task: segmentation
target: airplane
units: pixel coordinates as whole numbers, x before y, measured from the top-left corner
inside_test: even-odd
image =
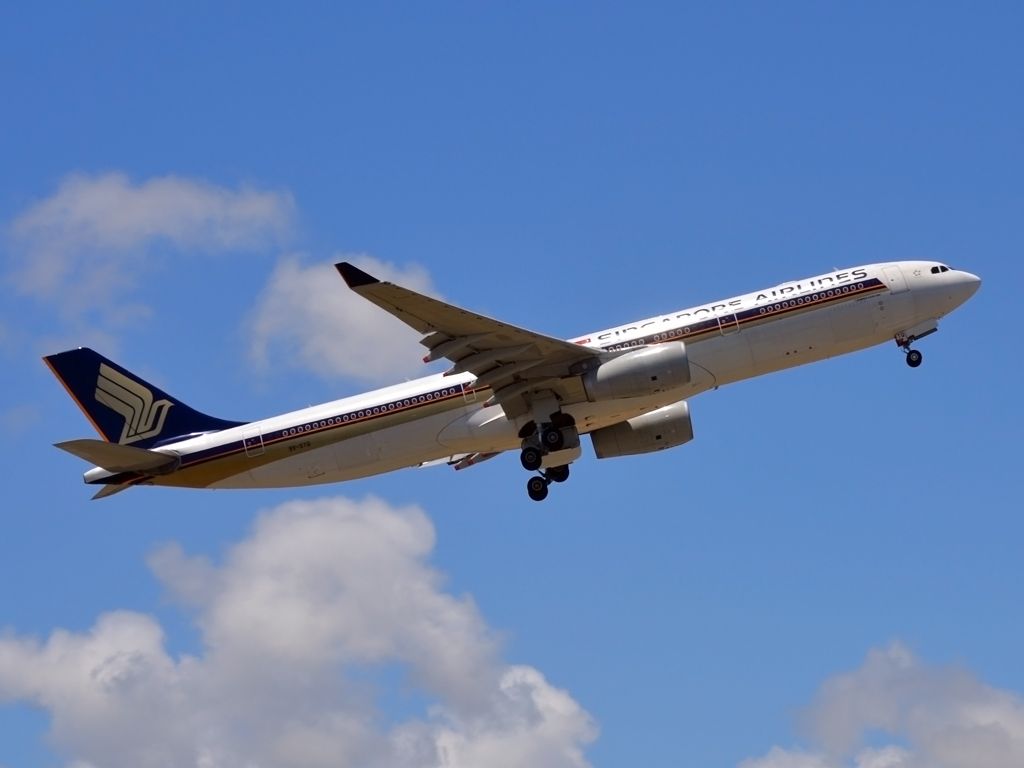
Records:
[[[923,357],[911,344],[937,331],[939,320],[968,300],[981,286],[978,276],[931,261],[905,261],[852,267],[565,340],[520,328],[377,279],[347,261],[334,265],[350,289],[422,334],[426,362],[448,359],[448,371],[257,421],[230,421],[202,414],[89,348],[79,348],[43,358],[102,438],[65,441],[55,446],[97,466],[84,473],[85,483],[100,486],[96,499],[139,485],[224,489],[289,487],[351,480],[408,467],[448,463],[459,471],[507,451],[519,450],[530,499],[544,500],[551,484],[566,481],[571,463],[581,457],[581,435],[588,435],[598,459],[653,452],[687,443],[694,437],[688,399],[720,386],[893,341],[914,369]]]

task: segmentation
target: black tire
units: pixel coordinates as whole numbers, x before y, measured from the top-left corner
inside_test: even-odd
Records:
[[[538,475],[530,478],[527,484],[527,492],[531,499],[535,501],[542,501],[548,496],[548,484],[546,480]]]
[[[568,478],[570,473],[570,469],[568,465],[563,465],[561,466],[551,467],[546,471],[545,475],[548,480],[553,482],[560,483],[565,482]]]
[[[561,449],[564,445],[564,438],[560,429],[553,427],[548,427],[543,430],[541,434],[541,441],[545,449],[549,451],[556,451]]]
[[[532,446],[528,446],[521,451],[521,465],[528,471],[535,471],[540,469],[543,460],[543,456],[540,450]]]
[[[560,429],[562,428],[575,426],[575,421],[571,415],[560,411],[551,414],[551,425]]]
[[[906,359],[907,365],[913,368],[920,366],[923,360],[923,356],[921,352],[917,350],[910,350],[907,352]]]

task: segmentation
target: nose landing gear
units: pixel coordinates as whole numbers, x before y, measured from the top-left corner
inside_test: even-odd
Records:
[[[912,368],[916,368],[920,366],[923,360],[923,356],[921,352],[911,348],[911,344],[915,341],[936,332],[938,329],[937,323],[933,320],[921,324],[913,328],[895,335],[895,342],[906,355],[906,364]]]
[[[923,360],[923,356],[921,352],[911,348],[911,344],[917,337],[907,336],[899,333],[895,338],[897,344],[905,354],[906,364],[912,368],[920,366]]]

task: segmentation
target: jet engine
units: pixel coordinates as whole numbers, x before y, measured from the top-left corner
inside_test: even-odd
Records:
[[[590,435],[597,458],[605,458],[646,453],[681,445],[693,439],[693,430],[687,402],[683,401],[663,407],[649,413],[591,432]]]
[[[690,382],[690,368],[684,342],[676,341],[638,349],[614,358],[585,373],[582,378],[588,399],[592,402],[613,399],[649,396],[684,386]]]

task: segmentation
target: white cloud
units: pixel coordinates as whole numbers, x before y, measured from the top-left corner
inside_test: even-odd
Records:
[[[809,733],[817,748],[814,752],[774,748],[763,757],[743,762],[742,768],[966,768],[1018,768],[1024,764],[1024,701],[1017,694],[987,686],[963,668],[925,666],[899,643],[872,651],[860,669],[831,678],[823,684],[814,703],[805,715]],[[863,746],[866,739],[879,733],[896,742],[876,749]]]
[[[796,750],[784,750],[778,747],[773,747],[767,754],[759,758],[745,760],[740,764],[740,768],[832,768],[832,764],[821,755],[811,754]]]
[[[296,256],[281,260],[268,283],[251,321],[251,354],[258,365],[266,366],[271,355],[326,377],[351,377],[374,382],[425,374],[421,360],[426,351],[418,342],[421,336],[388,313],[350,291],[331,264],[304,265]],[[427,271],[417,266],[400,267],[363,255],[348,258],[372,275],[422,293],[435,294]]]
[[[102,615],[89,632],[54,631],[44,643],[12,635],[0,638],[0,700],[28,701],[47,710],[52,718],[51,741],[73,761],[106,768],[160,766],[395,766],[575,768],[588,765],[582,750],[597,734],[591,718],[569,694],[552,686],[537,669],[503,663],[498,642],[470,598],[443,592],[442,576],[426,562],[434,543],[434,528],[417,507],[393,508],[375,498],[358,502],[337,498],[284,504],[261,517],[248,537],[231,549],[219,565],[170,545],[151,555],[150,566],[172,594],[192,609],[203,640],[201,654],[175,658],[168,652],[160,625],[151,617],[126,611]],[[371,684],[375,672],[397,669],[404,675],[399,692],[413,690],[426,699],[415,716],[391,717],[374,703],[385,683]]]
[[[805,752],[800,750],[785,750],[775,746],[764,757],[742,761],[739,768],[842,768],[847,765],[851,765],[855,768],[906,768],[919,765],[908,761],[910,756],[904,749],[896,746],[890,746],[880,749],[864,749],[854,756],[851,764],[828,757],[822,754]]]
[[[71,175],[62,180],[54,194],[27,209],[12,221],[9,228],[17,256],[10,278],[21,293],[54,304],[66,318],[77,319],[90,312],[99,312],[106,325],[125,325],[145,315],[147,309],[139,303],[126,299],[152,265],[154,249],[168,245],[182,252],[206,253],[260,249],[279,243],[291,227],[295,207],[289,193],[260,190],[244,186],[234,190],[199,180],[169,175],[134,183],[120,172],[97,175]]]

